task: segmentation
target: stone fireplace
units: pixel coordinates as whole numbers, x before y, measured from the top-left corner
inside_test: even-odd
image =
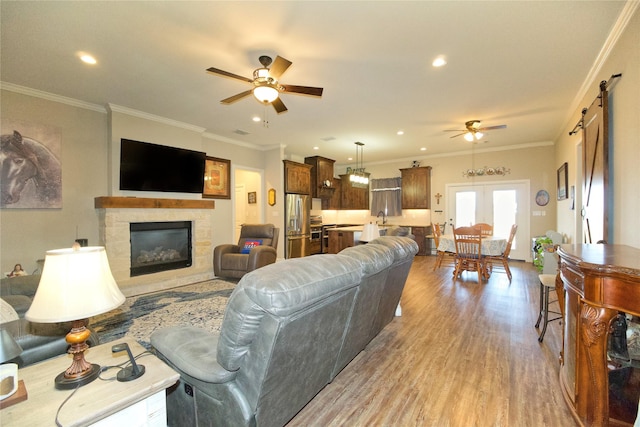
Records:
[[[206,280],[213,279],[212,248],[212,230],[214,201],[206,200],[153,199],[147,198],[114,197],[99,197],[94,200],[99,219],[99,233],[100,245],[105,246],[113,275],[121,290],[127,296],[136,295],[175,287]],[[172,268],[179,264],[173,264],[169,270],[155,271],[155,266],[146,265],[140,270],[136,270],[136,262],[131,260],[140,256],[140,247],[131,244],[131,231],[133,225],[134,233],[138,233],[140,228],[157,228],[178,226],[184,230],[187,223],[191,236],[188,242],[183,242],[188,248],[171,248],[180,254],[178,258],[187,258],[189,250],[191,261],[178,260],[180,267]],[[166,246],[165,236],[152,236],[151,240],[147,239],[142,244],[149,246],[144,251],[153,252],[158,246]],[[153,253],[145,253],[149,259],[153,258]],[[174,253],[163,257],[177,256]],[[169,235],[177,232],[170,230]]]

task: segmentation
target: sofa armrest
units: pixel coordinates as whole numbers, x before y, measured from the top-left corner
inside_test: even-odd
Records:
[[[271,264],[275,262],[277,257],[277,250],[270,246],[258,246],[251,249],[249,256],[247,271],[252,271],[266,265]]]
[[[236,376],[236,372],[225,370],[217,361],[217,349],[219,334],[214,334],[195,326],[177,326],[157,330],[151,334],[151,344],[163,359],[180,372],[204,382],[213,383],[223,383],[233,380]]]

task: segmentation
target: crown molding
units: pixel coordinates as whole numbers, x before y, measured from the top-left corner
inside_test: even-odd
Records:
[[[141,111],[109,103],[107,106],[109,111],[125,114],[131,116],[145,119],[192,131],[202,134],[206,129],[201,127],[171,119],[155,115]]]
[[[94,111],[106,114],[107,110],[104,106],[83,101],[43,91],[6,82],[0,82],[0,89],[47,100]]]

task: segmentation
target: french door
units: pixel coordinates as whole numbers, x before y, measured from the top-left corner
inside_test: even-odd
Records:
[[[475,184],[450,184],[446,186],[447,198],[447,233],[451,230],[448,225],[465,226],[477,223],[486,223],[494,225],[494,236],[508,238],[512,224],[518,224],[518,230],[513,242],[510,258],[531,261],[531,256],[529,222],[529,181],[513,181],[508,182]]]

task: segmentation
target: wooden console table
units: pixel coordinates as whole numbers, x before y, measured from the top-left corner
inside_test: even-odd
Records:
[[[59,420],[63,426],[110,426],[117,425],[166,426],[166,404],[165,389],[171,387],[179,378],[179,374],[154,355],[148,354],[137,359],[137,363],[145,366],[145,374],[135,380],[129,382],[105,381],[99,378],[77,390],[60,411]],[[19,379],[23,380],[28,394],[27,400],[1,410],[0,417],[2,426],[55,426],[56,410],[74,390],[57,390],[54,386],[54,378],[69,366],[72,359],[70,355],[63,355],[19,370]],[[122,339],[90,348],[86,353],[87,361],[104,366],[112,366],[128,361],[126,352],[112,354],[111,349],[114,344],[127,341],[134,357],[146,350],[132,339]],[[111,369],[101,374],[101,378],[115,378],[118,369]]]
[[[566,295],[564,314],[563,347],[561,358],[560,382],[566,402],[580,425],[589,426],[632,425],[634,420],[618,420],[610,418],[609,385],[607,355],[608,334],[611,320],[619,311],[640,316],[640,249],[622,245],[585,244],[581,245],[562,245],[557,252],[560,258],[560,276]]]

